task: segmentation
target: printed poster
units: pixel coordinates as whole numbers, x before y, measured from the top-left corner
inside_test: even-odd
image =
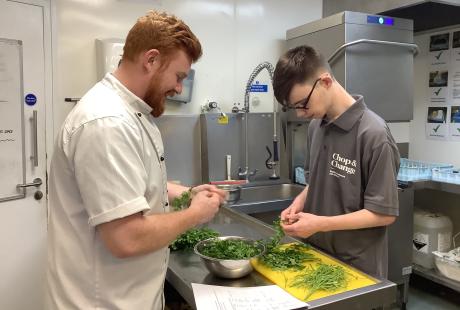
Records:
[[[450,54],[449,43],[450,33],[436,34],[430,37],[429,54],[430,67],[429,74],[428,84],[430,103],[432,105],[446,105],[448,95],[449,73]]]
[[[439,106],[434,107],[432,106],[427,108],[427,113],[426,136],[431,139],[442,140],[447,140],[449,132],[449,128],[447,123],[448,107],[446,106]]]

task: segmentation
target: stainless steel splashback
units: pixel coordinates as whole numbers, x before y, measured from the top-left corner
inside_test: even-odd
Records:
[[[240,113],[236,114],[235,113],[227,114],[228,118],[228,124],[221,124],[218,122],[219,114],[210,113],[201,115],[202,166],[203,168],[203,182],[225,180],[226,176],[226,154],[232,155],[232,164],[231,175],[232,179],[237,179],[238,167],[245,168],[244,157],[244,120],[245,114]],[[258,171],[253,181],[268,180],[272,172],[265,167],[265,162],[268,157],[266,146],[268,146],[272,152],[273,126],[273,113],[249,113],[248,126],[249,164],[249,170],[257,169]],[[279,139],[280,157],[281,163],[286,158],[282,134],[281,133]],[[288,174],[281,168],[282,177]]]
[[[238,167],[241,167],[244,160],[244,152],[242,144],[243,129],[242,114],[227,114],[228,120],[228,124],[222,124],[218,121],[220,114],[211,113],[201,114],[201,139],[202,165],[203,171],[202,178],[203,182],[215,181],[220,180],[225,180],[226,176],[226,155],[231,155],[231,173],[232,179],[236,179]]]
[[[156,119],[155,122],[161,132],[164,143],[168,180],[177,181],[186,185],[192,185],[204,183],[211,181],[226,180],[226,154],[232,155],[232,166],[231,175],[232,179],[237,179],[238,167],[244,167],[244,120],[245,114],[239,113],[228,113],[228,124],[219,124],[218,119],[220,114],[214,113],[208,113],[199,115],[164,115]],[[271,173],[265,166],[265,161],[268,157],[266,146],[272,151],[273,127],[273,113],[249,113],[248,143],[249,147],[249,166],[250,170],[259,169],[253,181],[269,180]],[[287,170],[287,158],[283,134],[278,127],[278,133],[281,177],[287,179],[289,174]]]
[[[161,133],[165,149],[165,154],[168,180],[173,181],[180,181],[181,184],[188,185],[193,185],[200,184],[202,179],[201,166],[201,145],[200,122],[200,115],[164,115],[154,120]]]

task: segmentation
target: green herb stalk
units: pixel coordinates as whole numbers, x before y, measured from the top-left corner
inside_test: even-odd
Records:
[[[173,199],[173,200],[171,204],[174,211],[179,211],[188,208],[190,204],[191,200],[191,195],[190,191],[184,191],[181,195]]]
[[[273,222],[273,227],[275,230],[275,234],[268,240],[259,241],[264,244],[266,249],[264,255],[259,258],[259,262],[272,270],[283,271],[290,269],[300,270],[304,268],[304,263],[313,261],[317,261],[320,259],[315,258],[313,254],[304,251],[310,249],[309,245],[299,244],[299,243],[285,247],[280,247],[280,241],[285,235],[281,225],[281,220],[279,218]]]

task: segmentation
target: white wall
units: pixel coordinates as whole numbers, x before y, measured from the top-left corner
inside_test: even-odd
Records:
[[[64,102],[64,97],[81,97],[96,81],[96,72],[95,39],[115,37],[124,39],[127,33],[138,17],[144,15],[146,11],[153,8],[170,12],[183,19],[200,39],[204,49],[203,57],[194,67],[196,71],[192,102],[185,105],[172,103],[168,104],[166,114],[177,114],[200,113],[200,105],[208,100],[218,101],[224,111],[230,111],[234,102],[243,103],[244,90],[248,77],[257,64],[266,60],[275,63],[283,50],[285,34],[285,30],[322,17],[322,0],[290,0],[284,1],[270,0],[110,0],[56,0],[54,10],[55,17],[54,30],[55,49],[54,76],[54,123],[55,133],[74,104]],[[252,111],[272,111],[272,93],[270,88],[269,94],[259,95],[260,105],[251,107]],[[268,75],[264,71],[260,76],[261,83],[268,83]]]
[[[460,142],[430,140],[425,137],[425,125],[426,121],[428,104],[427,99],[427,90],[429,71],[429,63],[428,61],[430,36],[437,33],[443,33],[454,30],[460,30],[460,26],[457,28],[452,28],[448,30],[434,31],[415,36],[414,40],[420,49],[419,55],[415,58],[414,65],[414,118],[410,125],[410,133],[409,158],[419,160],[438,162],[453,163],[456,167],[460,167]]]

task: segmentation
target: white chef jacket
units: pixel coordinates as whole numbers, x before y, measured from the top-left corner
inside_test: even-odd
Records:
[[[167,193],[167,180],[162,139],[150,113],[151,109],[146,103],[128,90],[112,74],[108,74],[88,92],[68,115],[57,138],[51,165],[49,180],[49,227],[48,234],[47,309],[149,309],[156,310],[164,308],[163,285],[168,263],[169,250],[164,248],[145,255],[121,259],[112,255],[102,241],[96,229],[97,225],[140,212],[147,214],[169,212]]]

